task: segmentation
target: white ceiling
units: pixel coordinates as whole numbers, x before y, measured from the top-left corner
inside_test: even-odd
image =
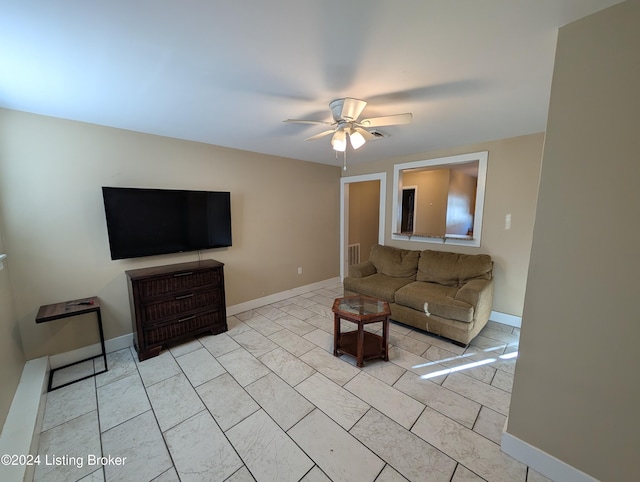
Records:
[[[7,108],[298,159],[338,165],[328,137],[306,143],[303,139],[324,130],[323,126],[282,123],[287,118],[331,120],[328,102],[348,95],[368,101],[363,117],[413,112],[412,124],[378,129],[391,137],[372,141],[348,156],[350,163],[365,162],[541,131],[545,128],[558,27],[612,5],[621,0],[311,0],[101,0],[0,0],[0,106]]]

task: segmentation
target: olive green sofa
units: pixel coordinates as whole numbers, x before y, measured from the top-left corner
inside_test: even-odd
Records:
[[[421,251],[401,249],[389,246],[373,245],[368,261],[349,267],[349,274],[344,280],[344,296],[362,294],[389,301],[392,320],[447,338],[460,345],[466,346],[488,322],[492,307],[493,298],[492,259],[486,254],[472,255],[430,250]]]

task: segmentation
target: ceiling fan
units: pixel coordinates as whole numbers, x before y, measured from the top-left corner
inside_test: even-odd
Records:
[[[283,122],[329,125],[331,128],[304,140],[315,140],[332,134],[331,143],[334,151],[346,152],[348,138],[353,149],[357,149],[368,141],[377,137],[367,129],[383,126],[397,125],[410,123],[412,119],[412,113],[407,113],[357,120],[367,104],[365,101],[347,97],[333,100],[329,105],[333,118],[333,122],[310,120],[287,119]]]

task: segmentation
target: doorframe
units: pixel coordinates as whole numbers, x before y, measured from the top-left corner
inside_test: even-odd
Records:
[[[413,232],[415,232],[416,221],[417,217],[417,209],[418,205],[417,201],[418,191],[418,185],[414,185],[410,186],[403,186],[402,188],[403,196],[405,190],[414,190],[413,210],[412,223],[413,228]],[[401,218],[402,220],[403,214],[404,205],[402,201],[400,209],[401,213]]]
[[[354,183],[372,181],[376,180],[380,182],[380,189],[379,198],[380,202],[379,211],[379,219],[378,244],[384,244],[384,239],[386,212],[386,180],[387,174],[383,172],[370,174],[344,177],[341,178],[340,203],[340,279],[343,280],[347,272],[346,266],[347,260],[346,258],[348,238],[347,233],[349,222],[349,216],[348,212],[349,204],[349,184]]]

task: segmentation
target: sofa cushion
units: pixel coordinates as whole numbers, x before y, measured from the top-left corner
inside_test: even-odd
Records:
[[[474,307],[465,302],[454,299],[459,288],[446,286],[438,284],[417,281],[400,288],[395,295],[395,300],[396,304],[403,305],[423,312],[428,311],[428,314],[433,314],[441,317],[465,322],[469,322],[473,321],[474,313]],[[427,303],[427,308],[425,311],[425,303]]]
[[[415,280],[420,252],[413,250],[407,250],[381,245],[374,245],[371,250],[370,256],[370,260],[376,268],[377,272],[391,277],[400,278],[408,278]]]
[[[362,278],[356,278],[348,277],[344,279],[344,289],[350,291],[370,296],[392,302],[394,301],[396,291],[405,285],[413,282],[411,279],[390,277],[380,273]]]
[[[353,265],[348,266],[348,276],[351,277],[360,278],[364,277],[369,276],[376,273],[376,269],[374,265],[369,261],[364,262]]]
[[[420,255],[416,280],[421,281],[436,283],[447,286],[461,286],[471,279],[491,279],[492,275],[492,261],[490,256],[485,254],[473,255],[428,250],[424,250]]]

